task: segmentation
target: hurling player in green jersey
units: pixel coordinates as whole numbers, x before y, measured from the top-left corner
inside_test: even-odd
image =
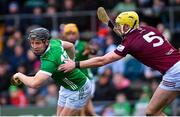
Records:
[[[95,53],[95,49],[94,51],[89,45],[88,42],[84,41],[79,39],[80,35],[79,37],[79,31],[77,25],[73,23],[68,23],[70,24],[65,24],[65,25],[62,32],[62,40],[70,42],[74,44],[75,46],[76,52],[75,57],[75,61],[87,60],[88,59],[90,54],[94,54]],[[81,116],[95,116],[96,114],[94,110],[93,105],[91,100],[89,100],[86,106],[81,110],[80,115]],[[90,80],[91,81],[92,89],[91,95],[93,96],[95,89],[95,84],[92,73],[91,72],[89,68],[87,69],[80,69]]]
[[[40,87],[46,80],[47,82],[50,77],[55,81],[58,86],[62,86],[59,92],[59,96],[57,108],[57,116],[70,116],[79,114],[81,109],[85,106],[89,99],[91,95],[91,84],[89,80],[86,75],[85,75],[78,69],[76,69],[70,72],[66,73],[65,73],[58,71],[58,66],[65,63],[65,60],[69,59],[69,57],[63,47],[64,47],[68,50],[67,48],[73,47],[73,44],[58,39],[54,39],[50,37],[50,34],[48,30],[44,28],[37,28],[31,31],[30,31],[28,39],[30,43],[32,50],[35,54],[40,56],[41,63],[40,70],[34,75],[36,76],[27,76],[21,73],[16,73],[13,77],[13,79],[17,79],[17,78],[22,82],[29,87],[33,88],[37,88]],[[73,53],[73,49],[68,49],[71,50],[71,58]]]

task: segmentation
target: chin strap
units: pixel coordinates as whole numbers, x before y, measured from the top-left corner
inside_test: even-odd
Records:
[[[127,34],[133,30],[137,22],[137,20],[135,20],[135,21],[132,28],[125,34]]]

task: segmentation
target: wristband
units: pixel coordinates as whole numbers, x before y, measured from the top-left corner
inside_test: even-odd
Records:
[[[75,63],[75,68],[80,68],[80,62],[78,61],[76,62]]]

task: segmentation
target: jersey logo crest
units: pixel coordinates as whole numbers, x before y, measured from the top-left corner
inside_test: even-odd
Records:
[[[122,52],[124,50],[125,46],[121,45],[120,44],[117,48],[118,51]]]

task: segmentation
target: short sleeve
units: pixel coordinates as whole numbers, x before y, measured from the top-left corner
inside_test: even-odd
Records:
[[[57,66],[54,62],[46,60],[42,60],[41,63],[40,70],[44,71],[51,74],[51,76],[53,72],[56,71],[57,67]]]
[[[118,45],[116,49],[113,51],[120,56],[121,56],[125,57],[128,53],[128,49],[127,46],[125,46],[121,44],[119,45]]]

